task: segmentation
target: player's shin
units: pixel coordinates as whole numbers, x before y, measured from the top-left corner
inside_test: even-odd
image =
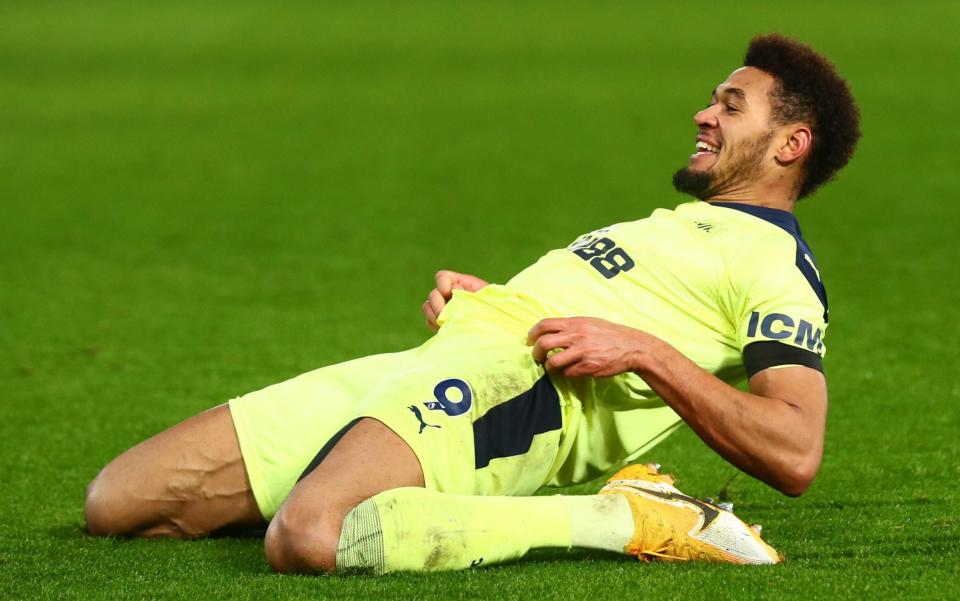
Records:
[[[521,557],[532,547],[569,547],[571,543],[571,526],[565,507],[559,497],[512,498],[508,497],[483,497],[446,494],[419,488],[399,488],[381,493],[357,506],[345,517],[337,553],[337,571],[363,570],[379,574],[396,571],[454,570],[507,561]]]
[[[629,505],[622,497],[581,496],[489,497],[446,494],[419,488],[402,488],[384,492],[360,504],[346,516],[342,528],[336,562],[338,571],[360,570],[379,574],[396,571],[454,570],[493,564],[520,558],[533,548],[568,548],[572,546],[622,552],[633,531],[633,519]]]

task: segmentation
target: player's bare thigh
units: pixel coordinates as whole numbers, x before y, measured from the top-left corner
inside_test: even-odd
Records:
[[[228,406],[221,405],[186,420],[128,450],[106,466],[89,486],[84,509],[88,531],[93,535],[198,537],[221,531],[239,531],[263,528],[265,524],[253,496]]]
[[[318,466],[295,486],[271,522],[265,540],[266,557],[272,567],[279,572],[332,572],[335,568],[337,547],[343,519],[350,510],[363,501],[383,491],[403,487],[424,487],[424,475],[417,456],[403,439],[382,423],[372,418],[363,418],[347,431]]]

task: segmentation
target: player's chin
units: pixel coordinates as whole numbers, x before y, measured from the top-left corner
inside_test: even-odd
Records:
[[[714,177],[709,169],[700,169],[689,166],[679,170],[674,173],[672,182],[674,187],[678,192],[691,195],[698,198],[704,198],[706,193],[711,189]]]

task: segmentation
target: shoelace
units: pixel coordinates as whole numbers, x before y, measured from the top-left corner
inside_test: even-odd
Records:
[[[651,561],[655,558],[677,560],[675,561],[684,561],[687,559],[676,555],[674,542],[675,538],[675,530],[670,527],[670,536],[661,543],[656,549],[650,550],[645,550],[639,545],[628,545],[627,553],[635,554],[640,561]],[[644,520],[641,530],[642,535],[641,540],[645,542],[648,538],[648,533],[647,529],[648,521]],[[657,523],[660,529],[665,529],[665,525],[661,522]]]

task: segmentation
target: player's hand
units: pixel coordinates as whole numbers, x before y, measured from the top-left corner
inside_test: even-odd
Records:
[[[597,318],[576,317],[572,318],[552,318],[541,320],[528,333],[528,343],[533,346],[532,351],[534,359],[548,370],[561,373],[567,377],[589,376],[596,377],[609,377],[637,369],[641,357],[650,351],[658,339],[643,331]]]
[[[428,298],[423,304],[423,310],[427,325],[434,330],[438,330],[437,318],[440,313],[453,294],[453,290],[465,290],[471,292],[477,292],[489,283],[475,276],[446,270],[442,270],[435,273],[436,287],[429,293]]]

